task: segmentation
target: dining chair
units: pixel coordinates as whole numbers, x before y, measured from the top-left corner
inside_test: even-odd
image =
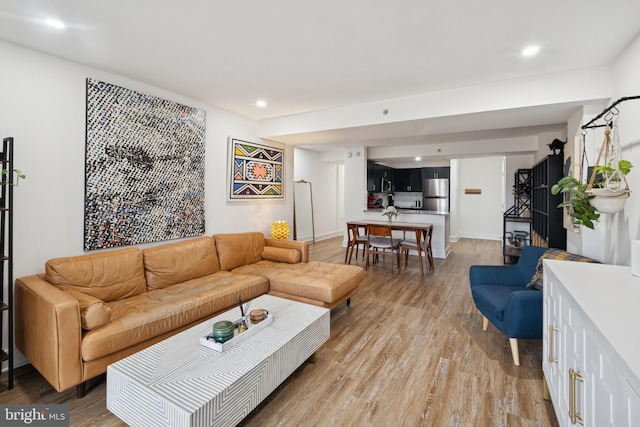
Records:
[[[407,266],[409,250],[421,251],[424,255],[424,263],[427,264],[429,272],[435,269],[432,252],[432,246],[431,244],[433,232],[433,226],[429,226],[424,235],[419,248],[415,239],[407,239],[401,241],[401,252],[404,256],[405,263],[405,267]],[[420,266],[421,275],[424,275],[424,267],[421,261]]]
[[[356,258],[357,260],[359,246],[362,245],[362,255],[364,256],[368,240],[366,233],[366,226],[359,225],[347,223],[347,227],[348,237],[347,247],[345,255],[345,263],[350,264],[352,257],[354,248],[356,252]],[[362,234],[360,234],[361,230],[364,230]]]
[[[398,269],[400,269],[401,261],[401,254],[400,247],[401,239],[393,238],[391,228],[387,226],[367,225],[367,245],[365,251],[366,262],[365,269],[368,269],[370,259],[370,255],[374,255],[376,260],[379,255],[386,256],[396,256]],[[392,263],[392,271],[393,269],[393,261]]]

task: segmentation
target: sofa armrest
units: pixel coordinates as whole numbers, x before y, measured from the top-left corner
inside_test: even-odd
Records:
[[[309,262],[309,244],[306,242],[297,241],[293,240],[282,240],[270,238],[265,238],[265,245],[275,247],[289,249],[293,249],[297,250],[301,252],[301,262]]]
[[[83,370],[80,352],[82,335],[79,304],[75,298],[43,279],[42,275],[35,275],[15,279],[15,339],[17,347],[57,391],[62,391],[83,382]]]
[[[530,278],[526,279],[523,278],[521,269],[515,265],[475,265],[470,267],[469,273],[470,285],[472,287],[482,285],[499,285],[519,287],[525,287]]]
[[[505,334],[510,338],[514,337],[522,339],[538,339],[542,338],[543,318],[543,292],[533,289],[524,289],[511,293],[506,304],[502,323],[505,329]]]

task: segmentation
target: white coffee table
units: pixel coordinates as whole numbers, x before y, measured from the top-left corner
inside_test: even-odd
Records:
[[[275,316],[273,323],[222,353],[199,344],[199,338],[210,333],[214,322],[220,320],[235,320],[240,317],[239,308],[233,309],[108,366],[107,371],[107,408],[130,426],[232,426],[237,424],[316,351],[330,337],[330,310],[323,308],[267,295],[263,295],[251,302],[251,309],[264,308]]]

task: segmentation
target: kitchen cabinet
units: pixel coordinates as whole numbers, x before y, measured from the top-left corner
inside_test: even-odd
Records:
[[[450,178],[450,167],[424,167],[421,169],[422,175],[422,179]]]
[[[640,316],[636,306],[640,293],[640,278],[631,275],[631,267],[550,260],[544,260],[543,311],[543,373],[559,424],[563,427],[578,424],[586,426],[640,426],[640,361],[637,356],[640,351],[640,343],[633,338]],[[607,278],[605,287],[602,282],[603,276]]]
[[[381,185],[381,170],[382,166],[374,162],[369,160],[367,163],[367,191],[372,192],[382,192]]]
[[[421,168],[412,168],[414,169],[410,169],[410,190],[408,191],[418,192],[422,192],[422,173]]]
[[[394,169],[394,177],[392,181],[395,191],[406,192],[422,192],[422,177],[421,168],[413,168],[411,169]]]
[[[395,191],[395,170],[390,167],[382,165],[381,167],[382,189],[383,192],[388,191]]]
[[[381,165],[369,160],[367,163],[367,192],[379,192],[394,191],[394,169],[390,167]],[[384,181],[384,189],[382,186]]]

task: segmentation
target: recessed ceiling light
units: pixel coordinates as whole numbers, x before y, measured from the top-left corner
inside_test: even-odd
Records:
[[[531,56],[536,55],[539,51],[540,50],[538,46],[529,46],[522,51],[522,55],[525,56]]]
[[[267,105],[266,101],[262,100],[258,100],[257,102],[256,100],[256,106],[260,108],[265,108]]]
[[[421,157],[415,157],[415,161],[420,161],[421,159]]]
[[[45,20],[45,23],[50,26],[58,29],[62,29],[66,28],[66,25],[61,21],[56,19],[50,18]]]

